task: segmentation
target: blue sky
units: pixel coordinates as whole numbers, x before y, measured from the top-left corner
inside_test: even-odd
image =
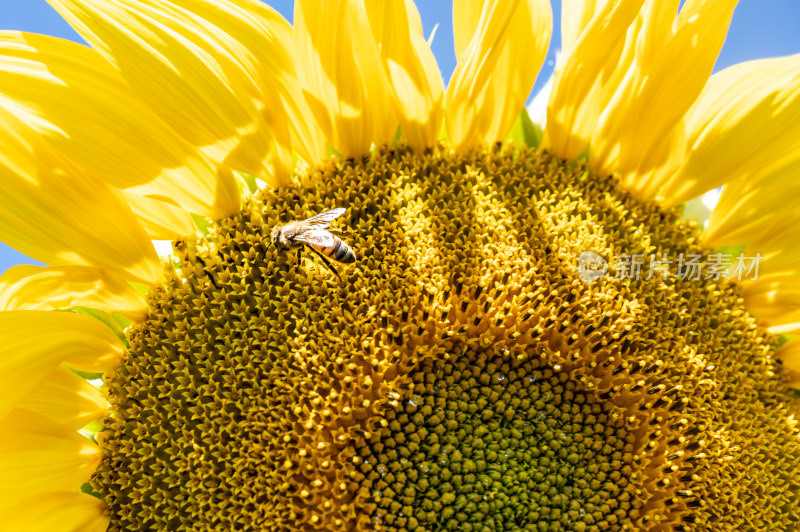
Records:
[[[718,70],[743,61],[760,58],[800,53],[800,0],[740,0],[734,15],[730,30],[715,69]],[[0,0],[0,29],[16,30],[53,35],[82,42],[80,38],[44,0]],[[452,30],[452,3],[445,0],[425,0],[417,2],[426,36],[439,24],[432,47],[445,81],[449,79],[455,65]],[[0,243],[0,273],[17,264],[39,264],[35,261]],[[554,53],[559,47],[560,38],[559,25],[556,21],[548,57],[534,89],[535,93],[551,73],[554,63]],[[293,0],[274,0],[268,2],[291,21]],[[554,20],[558,21],[560,17],[560,1],[555,1],[554,6]]]

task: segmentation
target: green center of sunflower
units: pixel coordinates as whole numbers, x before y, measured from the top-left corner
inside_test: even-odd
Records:
[[[364,475],[357,478],[371,487],[365,511],[372,516],[374,528],[427,529],[437,523],[446,530],[527,530],[554,529],[587,530],[593,525],[607,530],[631,513],[635,492],[630,481],[634,435],[627,431],[619,412],[603,403],[566,372],[541,367],[539,359],[510,360],[490,350],[464,353],[454,361],[435,365],[423,364],[412,375],[413,393],[402,401],[394,401],[386,414],[388,437],[369,442],[369,453],[362,453]]]
[[[422,155],[403,150],[379,150],[361,159],[335,163],[302,177],[295,187],[263,192],[247,201],[240,214],[216,222],[207,241],[175,245],[180,259],[169,269],[164,286],[152,292],[150,318],[129,328],[130,354],[107,383],[112,412],[101,435],[106,455],[92,482],[106,502],[114,530],[649,530],[790,530],[800,521],[796,501],[800,484],[794,416],[798,404],[786,388],[768,336],[745,311],[735,285],[722,279],[681,277],[673,273],[625,277],[613,265],[605,275],[587,279],[577,261],[584,251],[613,263],[621,256],[707,255],[694,241],[692,226],[678,221],[678,214],[630,197],[611,179],[593,175],[535,150],[497,148],[457,154],[442,148]],[[352,265],[339,265],[341,282],[316,256],[266,248],[273,225],[306,218],[335,206],[349,209],[336,223],[359,259]]]

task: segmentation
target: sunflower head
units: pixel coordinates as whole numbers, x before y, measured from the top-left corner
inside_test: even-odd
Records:
[[[786,438],[773,459],[759,466],[759,489],[780,501],[779,479],[785,469],[795,469],[791,428],[780,423],[794,401],[780,386],[775,362],[763,356],[771,340],[755,325],[731,284],[667,278],[583,280],[575,259],[585,248],[609,258],[615,254],[705,253],[692,240],[693,225],[678,222],[678,213],[632,198],[614,179],[597,177],[545,153],[508,147],[457,152],[441,147],[421,155],[405,148],[375,150],[368,158],[334,163],[302,177],[295,186],[258,192],[235,216],[217,221],[206,239],[178,247],[179,262],[168,266],[165,286],[151,293],[149,318],[129,328],[130,355],[107,382],[114,415],[106,420],[103,444],[106,453],[92,484],[117,510],[111,521],[120,529],[200,527],[245,530],[270,522],[290,530],[469,528],[495,530],[506,527],[590,530],[688,524],[723,517],[709,502],[711,490],[734,485],[746,455],[742,435],[717,442],[712,428],[719,419],[770,426]],[[307,217],[337,204],[350,206],[340,220],[360,258],[337,279],[313,254],[298,261],[294,253],[268,246],[274,220]],[[771,410],[752,398],[754,393],[781,396],[785,407]],[[749,390],[729,386],[748,373],[760,374],[759,385]],[[156,486],[134,480],[158,470]],[[740,338],[737,351],[719,340],[732,335]]]
[[[58,530],[386,530],[676,531],[795,530],[800,522],[797,395],[790,387],[798,344],[782,345],[776,335],[797,332],[795,250],[784,242],[798,221],[790,209],[764,214],[784,193],[800,150],[797,56],[748,64],[709,76],[735,1],[690,1],[677,13],[668,1],[574,2],[565,10],[563,55],[553,79],[543,131],[523,108],[549,42],[551,15],[547,1],[471,2],[454,7],[457,67],[446,90],[412,1],[296,3],[293,25],[255,0],[83,0],[51,0],[93,48],[35,35],[0,33],[0,189],[0,237],[51,266],[14,268],[0,278],[0,327],[9,393],[0,406],[0,454],[7,491],[0,506],[10,530],[29,530],[31,511],[40,517],[39,527]],[[684,219],[679,203],[724,183],[719,205],[705,226]],[[735,249],[765,259],[761,277],[737,279],[720,262]],[[172,240],[171,251],[159,260],[149,240]]]

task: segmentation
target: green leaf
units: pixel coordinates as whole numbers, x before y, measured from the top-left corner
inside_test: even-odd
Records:
[[[91,484],[87,482],[82,485],[79,490],[82,493],[84,493],[99,499],[103,500],[102,495],[98,492],[94,490]]]
[[[243,192],[248,190],[251,194],[256,192],[258,189],[255,177],[251,175],[238,171],[234,171],[233,173],[239,184],[240,190]]]
[[[95,436],[102,428],[100,422],[95,420],[89,423],[80,429],[80,432],[93,440]]]
[[[80,377],[84,379],[89,381],[102,380],[103,376],[103,373],[92,372],[84,371],[74,368],[68,366],[68,369]]]
[[[746,245],[731,245],[729,246],[723,246],[717,249],[718,252],[724,255],[729,255],[735,258],[740,254],[743,253],[746,248]]]
[[[326,152],[327,156],[332,156],[332,155],[341,160],[345,159],[344,158],[342,154],[336,150],[329,140],[326,145]]]
[[[208,237],[209,220],[203,216],[191,213],[191,216],[196,226],[201,233],[206,237]]]
[[[440,131],[438,137],[438,139],[442,140],[448,143],[449,143],[449,135],[448,133],[446,124],[444,120],[442,120]]]
[[[151,289],[151,286],[146,284],[132,281],[129,281],[129,283],[136,291],[138,293],[143,296]]]
[[[516,144],[520,146],[538,147],[542,140],[542,129],[531,120],[526,109],[524,107],[517,117],[512,127],[508,137]]]

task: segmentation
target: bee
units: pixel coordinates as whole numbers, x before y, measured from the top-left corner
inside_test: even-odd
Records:
[[[285,224],[275,226],[271,233],[271,241],[267,249],[273,244],[279,249],[298,248],[298,262],[305,246],[319,256],[328,268],[341,280],[341,276],[327,258],[342,263],[352,263],[356,260],[356,256],[352,249],[342,240],[328,230],[330,223],[346,212],[346,208],[336,208],[321,213],[305,220],[291,221]]]

